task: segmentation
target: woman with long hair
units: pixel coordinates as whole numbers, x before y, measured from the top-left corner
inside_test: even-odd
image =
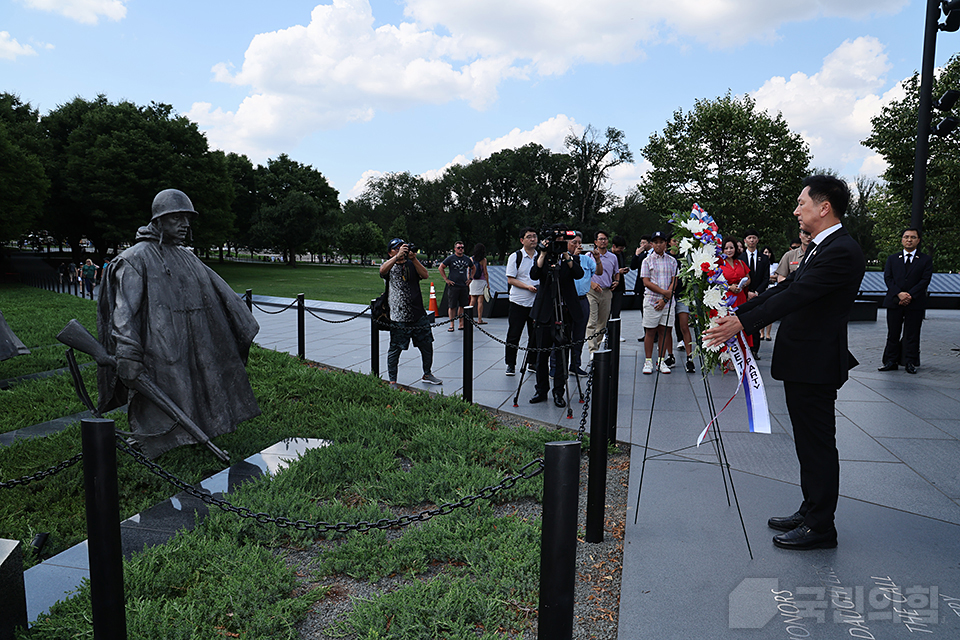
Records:
[[[487,267],[486,250],[483,244],[477,243],[473,249],[472,254],[472,259],[475,269],[474,276],[469,288],[470,304],[477,310],[477,317],[476,324],[487,324],[482,319],[485,298],[484,293],[485,289],[489,287],[489,276]]]

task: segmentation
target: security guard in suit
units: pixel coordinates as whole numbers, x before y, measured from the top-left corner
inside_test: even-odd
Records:
[[[884,278],[887,289],[883,304],[886,309],[887,337],[879,371],[895,371],[900,363],[904,363],[907,373],[915,374],[920,363],[919,356],[920,331],[926,308],[927,294],[933,271],[932,261],[929,255],[919,252],[920,235],[918,230],[910,228],[903,232],[901,240],[903,251],[889,256],[884,267]]]

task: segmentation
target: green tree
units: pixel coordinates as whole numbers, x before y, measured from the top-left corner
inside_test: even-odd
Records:
[[[748,96],[734,98],[729,92],[716,100],[697,100],[692,111],[677,110],[662,132],[652,134],[641,154],[654,166],[640,181],[639,190],[647,207],[663,215],[676,210],[687,211],[696,201],[715,218],[722,232],[741,234],[748,227],[756,227],[763,242],[774,244],[779,240],[796,235],[796,221],[789,215],[795,208],[802,181],[807,174],[810,158],[808,147],[799,134],[792,133],[780,112],[772,118],[767,112],[756,110],[754,100]]]
[[[0,92],[0,242],[16,239],[27,232],[34,229],[41,218],[43,205],[49,191],[50,183],[38,154],[40,143],[37,124],[38,112],[27,103],[22,103],[18,96]]]
[[[637,187],[633,187],[626,195],[621,202],[610,208],[600,219],[599,226],[611,233],[622,235],[628,242],[628,250],[637,246],[642,235],[649,234],[655,231],[667,229],[667,223],[663,216],[649,209],[644,202]]]
[[[349,262],[353,255],[359,255],[361,263],[365,261],[367,256],[371,254],[382,254],[386,245],[383,234],[379,226],[370,220],[362,223],[349,223],[342,226],[339,235],[339,246],[341,254],[347,257]]]
[[[336,234],[335,225],[339,217],[340,209],[337,190],[331,187],[320,171],[291,159],[285,153],[274,159],[269,159],[266,166],[259,166],[256,171],[256,181],[260,208],[248,242],[255,248],[272,247],[282,251],[288,264],[296,267],[296,255],[308,249],[320,247],[328,243]],[[316,207],[316,211],[307,215],[305,201],[299,196],[306,196]],[[292,221],[282,221],[276,217],[285,210],[296,216]],[[298,239],[296,226],[299,220],[308,226],[301,227]],[[300,195],[283,207],[288,197],[295,193]]]
[[[879,153],[887,163],[887,168],[882,177],[887,185],[883,195],[900,203],[896,209],[907,211],[900,225],[878,225],[875,236],[882,250],[895,240],[898,244],[902,229],[909,225],[913,191],[913,181],[919,101],[919,75],[915,74],[903,82],[905,96],[888,104],[871,120],[872,132],[863,144]],[[960,232],[960,136],[954,134],[944,137],[931,135],[923,216],[922,250],[932,255],[935,271],[960,271],[960,246],[957,242]],[[938,96],[945,91],[960,86],[960,54],[956,54],[948,61],[934,81],[933,95]],[[884,237],[885,232],[895,234],[892,239]]]
[[[605,186],[610,169],[633,160],[633,155],[626,141],[624,132],[612,127],[608,127],[603,138],[592,125],[588,125],[581,136],[568,135],[564,142],[572,161],[575,184],[573,210],[574,222],[582,227],[593,227],[597,222],[601,209],[611,201],[611,194]]]
[[[250,234],[259,206],[256,170],[247,156],[229,152],[225,157],[226,167],[233,186],[234,196],[231,208],[234,219],[234,237],[230,240],[235,249],[250,246]]]
[[[178,188],[187,194],[200,214],[194,223],[194,245],[203,249],[226,241],[232,234],[232,211],[233,190],[223,153],[209,151],[206,140],[195,124],[174,112],[172,106],[156,103],[143,107],[125,101],[113,105],[102,95],[92,102],[78,98],[57,108],[40,121],[46,137],[44,156],[53,191],[47,207],[47,219],[55,235],[66,238],[77,253],[81,236],[89,238],[101,256],[109,249],[133,241],[138,228],[149,221],[151,204],[156,193],[165,188]]]
[[[306,250],[308,246],[316,242],[323,216],[321,207],[313,197],[300,191],[289,191],[278,204],[265,206],[260,211],[252,230],[252,235],[264,243],[256,248],[271,248],[282,253],[287,264],[296,267],[296,256]]]

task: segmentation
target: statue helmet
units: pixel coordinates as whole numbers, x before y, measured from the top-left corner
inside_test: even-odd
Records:
[[[186,194],[181,191],[174,189],[165,189],[157,194],[154,199],[152,205],[152,214],[151,221],[155,220],[164,215],[174,213],[179,213],[183,212],[197,215],[192,203]]]

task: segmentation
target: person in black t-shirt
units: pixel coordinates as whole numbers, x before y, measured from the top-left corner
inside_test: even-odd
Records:
[[[395,238],[389,243],[388,250],[389,259],[380,266],[379,273],[386,281],[387,297],[392,325],[390,331],[390,343],[387,355],[389,383],[394,386],[397,382],[400,353],[408,348],[411,340],[421,352],[423,375],[420,381],[427,384],[439,385],[443,382],[432,374],[433,350],[433,335],[424,307],[419,281],[429,277],[427,270],[419,261],[415,253],[411,253],[407,244],[401,238]]]
[[[439,267],[439,271],[447,286],[446,292],[449,316],[451,323],[448,331],[454,331],[454,318],[463,313],[463,308],[469,305],[469,286],[473,279],[475,268],[473,262],[470,257],[464,255],[464,244],[460,241],[456,241],[454,250],[454,254],[445,258]],[[464,323],[462,317],[459,323],[459,329],[463,329]],[[448,268],[450,272],[449,278],[446,272]]]

